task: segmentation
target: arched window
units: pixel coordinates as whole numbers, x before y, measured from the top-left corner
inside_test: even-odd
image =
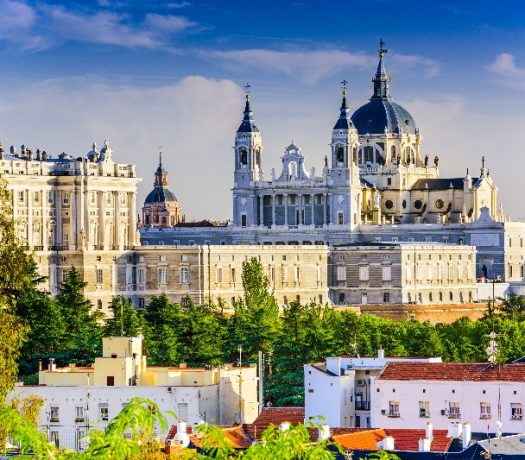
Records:
[[[396,160],[396,148],[395,146],[391,146],[391,159],[392,161]]]
[[[344,147],[340,146],[337,147],[336,155],[336,159],[337,163],[344,163]]]
[[[369,146],[365,147],[365,163],[370,162],[370,163],[373,162],[373,147]]]
[[[261,152],[260,148],[257,148],[256,153],[256,165],[260,167],[261,165]]]
[[[353,147],[353,159],[354,163],[358,164],[358,159],[357,148],[355,147]]]
[[[243,149],[240,150],[239,157],[239,161],[241,166],[246,166],[248,162],[248,157],[247,150],[243,148]]]

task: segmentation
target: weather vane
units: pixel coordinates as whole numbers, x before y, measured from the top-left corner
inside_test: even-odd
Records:
[[[382,38],[380,40],[380,48],[378,51],[380,59],[381,58],[383,58],[385,53],[389,52],[388,51],[388,50],[384,48],[385,43],[386,44]]]
[[[251,85],[248,83],[247,82],[244,86],[245,91],[246,99],[249,99],[250,97],[250,91]]]
[[[343,92],[343,96],[346,96],[347,94],[347,86],[348,82],[344,79],[341,83]]]

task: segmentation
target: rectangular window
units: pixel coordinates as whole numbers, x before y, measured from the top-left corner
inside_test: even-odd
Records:
[[[51,406],[50,409],[50,422],[59,422],[59,407],[57,406]]]
[[[107,386],[114,386],[115,384],[115,380],[114,376],[107,376]]]
[[[389,303],[390,301],[390,294],[387,292],[386,291],[383,295],[383,303]]]
[[[178,403],[178,407],[177,414],[179,420],[188,422],[188,404],[186,403]]]
[[[491,417],[491,404],[487,402],[481,402],[480,405],[480,419],[490,419]]]
[[[295,282],[299,282],[300,280],[300,267],[295,267],[294,273],[295,275]]]
[[[85,418],[84,417],[84,407],[82,406],[76,406],[75,409],[75,422],[84,422]]]
[[[24,191],[19,191],[18,194],[18,201],[20,202],[24,202],[25,198],[25,194]]]
[[[368,281],[369,279],[369,267],[367,266],[361,266],[359,270],[359,280],[362,281]]]
[[[234,283],[236,282],[236,269],[232,267],[231,270],[231,282]]]
[[[109,414],[108,403],[99,403],[99,417],[101,421],[108,421],[109,419]]]
[[[419,401],[419,417],[426,418],[430,417],[429,402],[430,401]]]
[[[182,268],[181,267],[179,277],[180,275],[180,282],[181,284],[188,283],[189,277],[189,269],[187,268]]]
[[[50,442],[54,444],[56,448],[60,448],[60,444],[59,431],[53,430],[51,431],[50,432]]]
[[[391,266],[384,266],[382,269],[383,282],[384,281],[391,281]]]
[[[77,429],[76,431],[75,429],[75,450],[80,451],[85,449],[87,444],[86,435],[86,430],[81,429]]]
[[[460,414],[460,406],[459,402],[449,402],[449,418],[454,419],[459,419],[461,415]]]
[[[103,270],[101,269],[96,269],[96,283],[99,285],[103,284]]]
[[[246,227],[247,225],[247,218],[246,214],[242,214],[241,217],[241,227]]]
[[[222,267],[217,267],[216,272],[216,283],[222,283]]]
[[[140,283],[145,283],[146,281],[146,270],[144,267],[141,267],[137,268],[137,282]]]
[[[38,192],[34,192],[33,196],[33,200],[35,203],[39,203],[40,199],[40,193]]]
[[[345,266],[338,266],[337,269],[337,281],[346,281],[347,279],[347,267]]]
[[[388,415],[391,417],[399,417],[400,415],[400,409],[399,402],[397,401],[389,401],[389,410]]]
[[[343,213],[338,213],[337,215],[338,225],[343,225]]]
[[[522,404],[520,403],[511,403],[511,419],[514,420],[522,420]]]
[[[162,268],[158,269],[158,284],[167,284],[167,269],[165,268]]]
[[[275,281],[275,267],[270,267],[270,279],[273,284]]]
[[[141,298],[138,299],[139,308],[144,308],[145,306],[145,299],[141,297]]]
[[[64,192],[63,195],[63,202],[64,204],[68,204],[69,202],[69,192]]]

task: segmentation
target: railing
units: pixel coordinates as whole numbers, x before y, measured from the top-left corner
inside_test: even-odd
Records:
[[[511,415],[511,420],[522,420],[522,415]]]
[[[59,421],[59,417],[51,417],[50,420],[51,423],[58,423]]]
[[[461,417],[460,413],[449,413],[449,414],[448,418],[451,419],[460,419]]]
[[[358,410],[366,410],[366,411],[370,410],[370,405],[369,401],[356,401],[355,404],[355,409]]]
[[[400,412],[389,412],[388,415],[388,417],[395,418],[399,418],[400,416]]]
[[[480,417],[480,419],[485,420],[491,419],[491,415],[489,414],[481,414]]]

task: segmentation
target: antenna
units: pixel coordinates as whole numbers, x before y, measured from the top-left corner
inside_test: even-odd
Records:
[[[499,334],[495,334],[494,330],[487,336],[490,338],[489,345],[486,350],[486,352],[488,356],[488,361],[493,365],[496,361],[498,350],[498,344],[496,339],[499,337]]]

